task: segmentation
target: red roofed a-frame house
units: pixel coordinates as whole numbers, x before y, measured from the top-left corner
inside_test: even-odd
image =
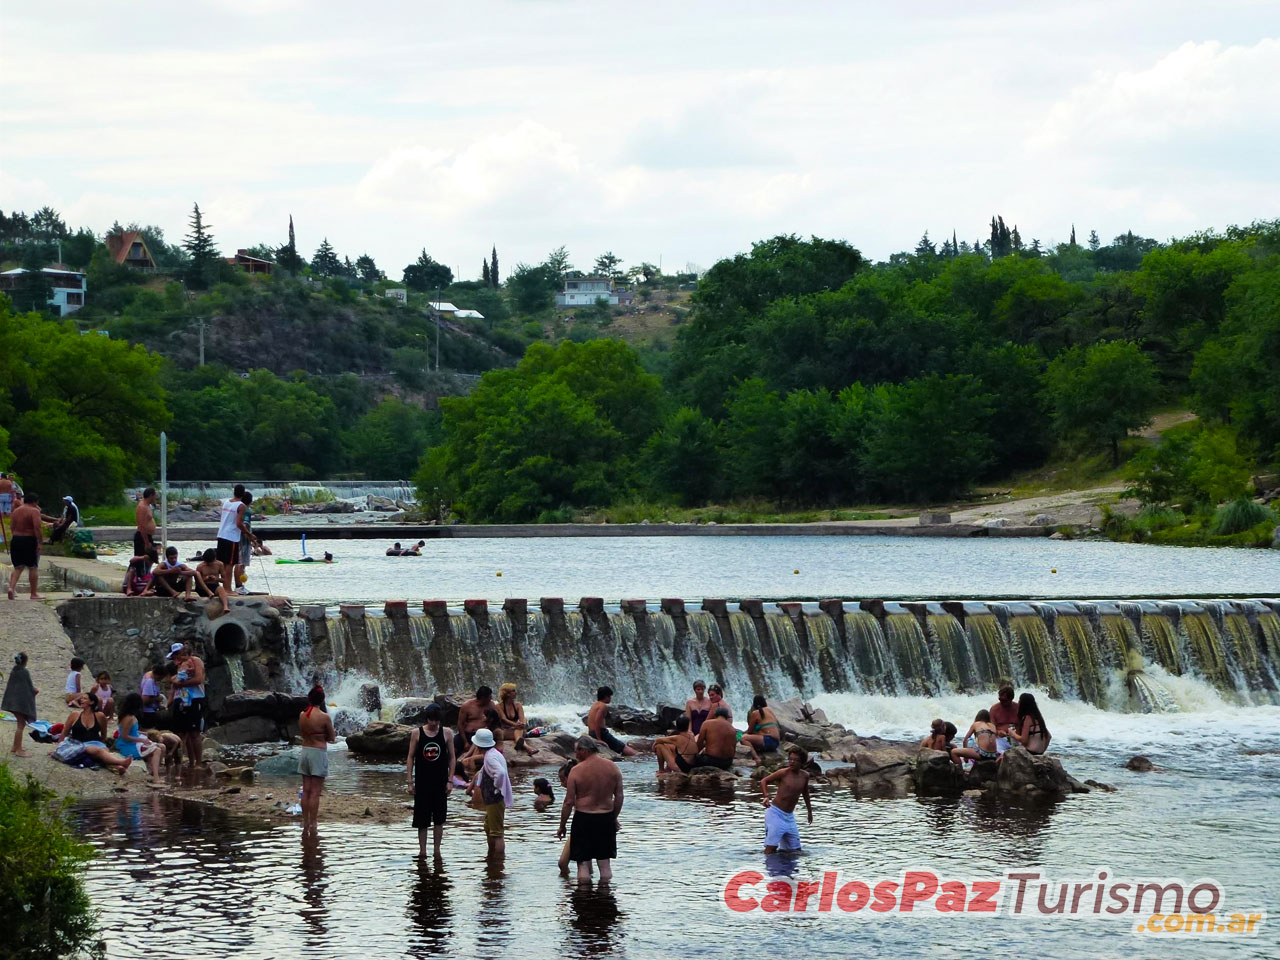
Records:
[[[106,235],[105,240],[109,252],[117,264],[121,264],[129,267],[146,271],[155,271],[156,263],[141,232],[132,230],[117,230]]]

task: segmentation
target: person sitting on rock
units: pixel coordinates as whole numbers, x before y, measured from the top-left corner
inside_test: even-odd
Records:
[[[801,844],[794,813],[795,807],[800,799],[804,798],[808,822],[812,825],[813,815],[807,767],[808,754],[799,745],[791,745],[787,752],[787,765],[761,779],[762,802],[766,809],[766,835],[764,853],[773,854],[780,850],[785,852],[800,851]],[[775,781],[777,785],[776,795],[771,799],[769,795],[769,785]]]
[[[676,764],[682,771],[687,773],[694,768],[704,766],[715,767],[726,771],[731,769],[737,745],[737,732],[730,721],[728,708],[721,706],[705,722],[696,740],[697,753],[690,762],[677,755],[675,758]]]
[[[467,779],[474,777],[475,773],[484,762],[485,750],[479,749],[473,742],[461,759],[460,765]],[[484,711],[484,728],[493,734],[494,740],[500,752],[504,738],[500,714],[492,706]]]
[[[513,740],[517,750],[522,750],[530,755],[534,754],[534,748],[528,744],[525,738],[528,726],[523,705],[515,699],[518,690],[516,684],[507,682],[500,686],[498,706],[501,723],[501,728],[504,739]]]
[[[72,709],[57,740],[59,744],[68,739],[78,742],[83,748],[83,754],[94,761],[111,769],[113,773],[123,776],[132,763],[132,758],[123,757],[109,750],[106,743],[107,720],[92,695],[85,693],[79,695],[72,704]]]
[[[201,597],[216,597],[221,601],[223,611],[229,610],[230,604],[229,595],[224,584],[224,564],[216,558],[216,550],[208,547],[201,556],[201,562],[195,567],[195,590]]]
[[[635,749],[625,744],[609,731],[607,725],[608,710],[614,692],[607,686],[601,686],[597,692],[597,701],[591,708],[587,717],[587,729],[592,738],[607,745],[613,751],[624,756],[635,756]]]
[[[95,684],[90,688],[89,692],[96,700],[105,716],[110,719],[114,716],[116,707],[113,689],[111,685],[111,678],[108,671],[103,670],[96,675]]]
[[[1014,702],[1015,692],[1013,686],[1005,685],[998,690],[998,702],[990,708],[991,721],[997,729],[997,751],[1001,753],[1010,746],[1009,731],[1018,726],[1018,707]]]
[[[165,552],[165,558],[157,566],[153,575],[153,583],[160,594],[176,598],[180,589],[183,591],[183,600],[193,600],[192,589],[196,571],[180,561],[177,548],[170,545]]]
[[[931,724],[930,733],[920,742],[920,748],[943,751],[947,750],[947,739],[945,733],[946,721],[940,718],[935,718]]]
[[[690,732],[690,718],[686,713],[675,718],[676,733],[658,738],[655,742],[654,746],[658,761],[658,775],[680,769],[678,758],[682,758],[687,765],[697,753],[696,737]]]
[[[955,747],[949,752],[953,763],[962,765],[964,759],[981,760],[996,760],[999,756],[996,746],[997,732],[988,710],[984,709],[978,711],[973,722],[964,737],[965,746]],[[966,746],[972,736],[975,747]]]
[[[755,763],[759,764],[761,761],[760,752],[775,752],[780,744],[780,727],[774,713],[768,706],[764,696],[756,694],[748,714],[748,732],[741,737],[741,742],[750,749]]]
[[[1018,706],[1018,717],[1016,725],[1009,729],[1009,735],[1032,754],[1039,755],[1045,753],[1050,742],[1051,737],[1037,704],[1033,694],[1026,692],[1019,697]]]
[[[708,689],[708,697],[710,701],[709,716],[713,716],[718,710],[722,709],[726,711],[728,720],[732,723],[733,717],[732,709],[724,698],[724,693],[722,685],[718,683],[712,683]]]
[[[696,680],[693,685],[694,697],[686,701],[685,714],[690,720],[690,732],[694,737],[699,733],[702,725],[710,714],[714,706],[706,694],[706,683],[702,680]]]

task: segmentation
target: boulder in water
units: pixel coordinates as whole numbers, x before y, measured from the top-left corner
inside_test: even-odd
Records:
[[[607,723],[610,728],[629,735],[637,736],[654,736],[664,734],[666,730],[655,713],[624,705],[610,704],[607,713]],[[584,723],[587,715],[583,714],[581,718]]]
[[[1130,770],[1141,772],[1149,772],[1156,769],[1155,765],[1148,757],[1141,755],[1135,755],[1128,760],[1125,766]]]
[[[674,729],[678,717],[684,715],[685,711],[683,707],[675,706],[662,703],[657,704],[656,714],[659,726],[662,728],[662,732],[665,733]]]
[[[358,702],[361,708],[368,712],[376,714],[380,712],[381,706],[380,688],[377,683],[369,682],[361,685],[358,696]]]
[[[1060,800],[1074,791],[1069,777],[1057,759],[1044,755],[1033,755],[1020,745],[1005,751],[999,763],[995,787],[996,792],[1004,797],[1021,799],[1034,802],[1048,802]]]
[[[923,796],[957,796],[968,786],[964,772],[960,765],[952,762],[948,753],[930,749],[921,749],[909,766],[917,794]]]
[[[458,695],[438,693],[434,698],[434,702],[441,706],[443,712],[441,723],[451,728],[456,728],[461,705],[469,698]]]
[[[407,698],[396,705],[393,714],[393,722],[410,726],[418,726],[424,724],[426,720],[426,708],[436,702],[425,698]],[[456,711],[452,723],[445,722],[444,726],[455,726],[457,718]]]
[[[281,740],[280,730],[275,720],[267,717],[250,716],[230,721],[224,724],[210,728],[207,733],[221,743],[227,745],[239,745],[252,743],[273,742]]]
[[[859,796],[884,798],[905,797],[912,782],[908,766],[918,750],[918,745],[880,740],[876,738],[866,738],[854,750],[852,756],[858,779],[851,785]]]
[[[277,695],[274,691],[260,690],[247,690],[236,693],[232,693],[223,699],[219,712],[220,718],[224,723],[250,717],[266,717],[274,719],[280,715],[280,707]]]
[[[398,755],[403,758],[407,753],[410,738],[414,728],[406,725],[376,721],[368,725],[361,731],[348,735],[347,740],[348,748],[354,752],[381,755]]]

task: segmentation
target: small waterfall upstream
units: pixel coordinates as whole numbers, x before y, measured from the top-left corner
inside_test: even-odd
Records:
[[[701,610],[687,610],[682,600],[663,600],[658,611],[642,600],[607,609],[598,598],[585,598],[572,610],[559,599],[543,599],[534,610],[524,599],[509,599],[492,612],[485,601],[467,601],[462,609],[427,600],[419,613],[400,600],[377,612],[355,605],[305,607],[289,627],[284,666],[286,681],[303,689],[316,675],[338,684],[357,675],[379,681],[389,696],[417,696],[470,691],[482,683],[516,682],[530,701],[585,703],[600,684],[612,686],[618,702],[643,706],[683,702],[694,677],[722,683],[733,702],[745,701],[756,691],[778,699],[838,691],[925,696],[991,690],[1003,681],[1113,710],[1169,711],[1177,705],[1159,678],[1192,676],[1240,704],[1279,704],[1280,600],[969,602],[785,602],[768,611],[760,601],[703,601]]]

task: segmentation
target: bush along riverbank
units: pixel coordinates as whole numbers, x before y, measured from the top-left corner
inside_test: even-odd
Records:
[[[1134,518],[1113,512],[1104,505],[1102,530],[1110,540],[1115,541],[1175,546],[1269,548],[1280,549],[1280,519],[1274,509],[1247,499],[1240,499],[1216,507],[1193,507],[1189,513],[1172,506],[1147,505]]]
[[[103,957],[102,946],[97,940],[97,922],[81,880],[82,867],[94,856],[92,847],[77,838],[65,818],[66,803],[30,776],[19,779],[5,763],[0,763],[0,911],[6,930],[3,952],[8,956],[40,960],[71,956]]]

